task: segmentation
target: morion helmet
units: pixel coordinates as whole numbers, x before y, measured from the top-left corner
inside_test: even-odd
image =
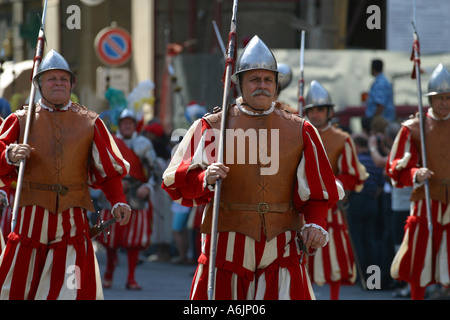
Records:
[[[291,83],[292,79],[292,70],[289,65],[282,63],[278,63],[277,66],[278,71],[280,75],[282,75],[281,79],[279,79],[279,89],[280,91],[284,89]]]
[[[310,85],[309,90],[306,96],[305,101],[305,110],[312,107],[321,106],[333,107],[334,105],[331,100],[330,94],[328,92],[318,81],[314,80],[313,80]]]
[[[75,82],[75,76],[71,70],[67,62],[61,54],[52,49],[50,52],[48,52],[38,67],[35,75],[33,78],[33,83],[36,88],[40,88],[39,83],[39,79],[42,74],[48,71],[53,70],[61,70],[67,72],[71,77],[71,83]]]
[[[247,71],[259,69],[263,69],[275,72],[277,76],[277,81],[281,80],[282,75],[279,73],[276,60],[272,52],[266,45],[258,36],[254,36],[248,43],[238,58],[236,64],[236,72],[231,76],[231,80],[236,84],[239,85],[239,74]]]
[[[450,73],[445,66],[441,64],[436,67],[431,76],[428,85],[428,92],[423,96],[431,96],[436,95],[442,93],[450,93]]]

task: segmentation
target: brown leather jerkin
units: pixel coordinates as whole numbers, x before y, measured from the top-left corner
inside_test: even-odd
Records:
[[[229,108],[227,129],[255,130],[258,134],[260,129],[267,129],[267,146],[260,145],[259,136],[257,149],[259,153],[260,148],[267,148],[267,154],[271,157],[278,156],[278,169],[275,174],[263,175],[260,169],[269,167],[275,163],[262,164],[258,153],[255,163],[250,162],[251,157],[248,153],[252,148],[246,140],[245,146],[238,145],[236,138],[234,145],[234,157],[230,159],[229,141],[225,144],[224,155],[224,162],[230,169],[222,184],[218,221],[218,232],[233,231],[244,234],[260,242],[262,232],[264,232],[267,241],[288,230],[300,230],[302,224],[299,213],[293,208],[292,202],[297,169],[300,162],[303,149],[302,130],[303,120],[299,117],[276,108],[269,115],[259,116],[251,116],[241,112],[235,105]],[[212,203],[210,202],[205,209],[205,217],[201,229],[202,233],[210,233],[212,220]],[[220,129],[221,112],[206,116],[205,120],[210,124],[213,129]],[[271,129],[278,129],[278,148],[271,145]],[[239,153],[245,150],[245,164],[237,164]],[[270,154],[271,150],[277,150],[277,155]]]
[[[37,205],[46,209],[53,213],[60,213],[71,207],[82,207],[88,210],[94,210],[87,183],[88,175],[88,161],[91,150],[94,133],[94,124],[98,115],[84,107],[73,103],[67,111],[49,111],[37,105],[30,133],[29,145],[35,148],[28,159],[26,164],[19,206]],[[21,128],[20,141],[23,141],[23,131],[26,119],[26,111],[17,113]]]

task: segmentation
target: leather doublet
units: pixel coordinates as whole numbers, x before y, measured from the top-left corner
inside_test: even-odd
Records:
[[[337,175],[339,172],[338,163],[339,157],[342,153],[345,143],[346,139],[351,136],[346,132],[341,129],[332,126],[327,130],[319,132],[326,152],[334,174]]]
[[[450,181],[450,151],[448,141],[450,134],[450,120],[443,120],[441,121],[435,120],[428,116],[424,116],[424,132],[426,151],[427,167],[435,173],[430,179],[429,182],[430,198],[445,203],[449,203]],[[409,129],[413,141],[420,155],[422,151],[420,137],[420,119],[418,117],[407,120],[402,124]],[[414,189],[411,196],[411,200],[414,201],[425,199],[424,185],[422,187]],[[418,160],[421,161],[421,156]]]
[[[89,110],[77,104],[72,104],[67,111],[49,111],[37,105],[34,118],[30,129],[29,144],[35,149],[26,163],[19,206],[36,205],[42,207],[53,213],[60,213],[71,207],[82,207],[88,210],[94,210],[87,183],[88,177],[88,168],[94,132],[94,123],[98,116],[95,112]],[[23,133],[25,126],[27,111],[16,113],[20,122],[21,133],[19,142],[23,142]]]
[[[295,187],[296,171],[301,159],[303,149],[302,128],[304,119],[276,108],[272,113],[262,116],[250,116],[240,111],[237,106],[229,107],[229,114],[227,120],[227,130],[224,154],[224,162],[230,169],[221,186],[221,197],[218,220],[218,232],[235,231],[246,235],[260,242],[262,231],[268,242],[279,234],[291,230],[301,230],[301,221],[299,213],[293,208],[292,200]],[[201,229],[203,233],[210,233],[212,221],[212,200],[205,209],[205,215]],[[222,115],[221,112],[204,117],[213,129],[220,129],[220,119]],[[262,169],[274,166],[277,160],[278,164],[277,171],[272,174],[262,174]],[[271,162],[261,160],[261,152],[270,154]],[[245,163],[239,160],[237,155],[245,149]],[[234,143],[230,143],[229,129],[234,133]],[[250,138],[252,131],[256,132],[257,142]],[[272,139],[273,134],[278,135],[278,139]],[[266,133],[268,139],[260,139]],[[259,155],[252,158],[255,152]]]

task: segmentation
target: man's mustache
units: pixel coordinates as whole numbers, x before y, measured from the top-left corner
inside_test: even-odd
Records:
[[[256,95],[262,94],[267,96],[270,97],[272,96],[270,92],[268,90],[264,89],[258,89],[251,94],[252,97]]]

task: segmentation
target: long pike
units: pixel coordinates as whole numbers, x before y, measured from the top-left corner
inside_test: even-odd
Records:
[[[223,97],[222,106],[221,133],[218,148],[218,154],[217,163],[223,163],[223,158],[226,126],[228,110],[227,106],[230,87],[231,76],[233,69],[235,59],[236,47],[236,18],[238,1],[234,0],[233,7],[233,11],[230,29],[225,72]],[[215,266],[217,243],[217,233],[218,225],[219,205],[222,179],[218,179],[216,182],[213,203],[213,209],[211,233],[211,240],[209,260],[208,289],[208,300],[214,300],[215,282]]]
[[[302,30],[301,34],[301,38],[300,59],[300,73],[298,85],[298,113],[302,118],[303,114],[303,110],[305,102],[304,101],[304,56],[305,36],[305,30]]]
[[[47,7],[47,0],[45,0],[43,10],[41,26],[39,32],[37,42],[33,68],[32,72],[31,79],[32,80],[42,60],[43,52],[44,51],[45,35],[44,31]],[[17,182],[12,215],[11,232],[15,232],[14,231],[16,224],[22,187],[25,168],[26,161],[25,158],[19,164],[18,178]],[[28,144],[29,136],[31,128],[32,121],[34,117],[35,109],[34,101],[35,97],[36,89],[31,80],[31,88],[30,92],[28,109],[26,121],[26,125],[24,131],[23,144]]]
[[[427,169],[426,147],[425,143],[424,128],[424,120],[422,98],[421,80],[420,65],[420,47],[419,40],[415,24],[415,22],[412,22],[413,28],[413,34],[414,38],[413,47],[413,54],[411,58],[414,62],[414,69],[411,77],[416,79],[417,86],[418,104],[418,108],[420,127],[420,134],[421,152],[422,166]],[[424,189],[425,187],[425,200],[429,234],[432,236],[433,232],[432,220],[431,213],[431,205],[429,185],[429,180],[425,180]]]

